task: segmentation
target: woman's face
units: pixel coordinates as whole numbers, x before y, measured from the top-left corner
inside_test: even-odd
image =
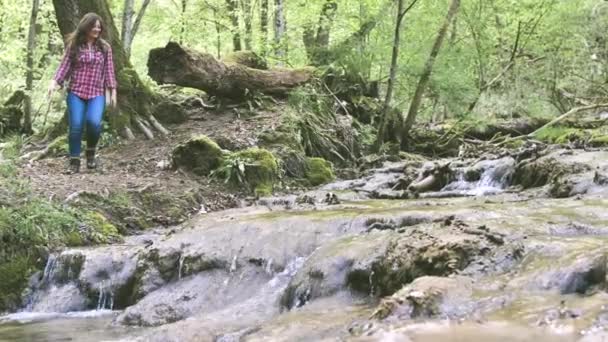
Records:
[[[92,28],[88,33],[88,38],[91,39],[95,39],[99,38],[100,35],[102,30],[101,28],[101,24],[98,19]]]

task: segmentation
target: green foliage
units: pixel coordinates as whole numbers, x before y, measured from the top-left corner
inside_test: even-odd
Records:
[[[309,85],[292,92],[289,98],[289,105],[295,111],[291,113],[287,113],[287,125],[293,127],[300,137],[300,141],[307,155],[342,162],[352,158],[353,152],[335,134],[336,119],[332,106],[333,101],[329,100],[329,95],[317,89],[320,89],[313,85]]]
[[[225,157],[220,167],[213,171],[211,175],[223,180],[227,183],[240,187],[245,187],[256,195],[265,196],[271,195],[274,189],[274,185],[280,178],[278,161],[270,151],[264,149],[252,148],[230,154]]]

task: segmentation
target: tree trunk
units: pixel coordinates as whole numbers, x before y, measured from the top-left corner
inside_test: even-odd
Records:
[[[130,55],[130,46],[132,31],[131,33],[132,27],[132,21],[134,13],[134,0],[125,0],[124,3],[123,16],[122,20],[121,37],[125,51],[128,58]]]
[[[378,150],[384,141],[385,127],[391,103],[394,86],[396,79],[398,58],[399,54],[400,40],[401,26],[406,13],[412,8],[418,0],[414,0],[408,8],[404,10],[404,0],[398,0],[398,9],[396,19],[394,38],[390,69],[386,95],[381,115],[381,119],[378,128],[378,132],[376,144],[376,150]]]
[[[104,22],[104,36],[112,47],[116,77],[118,84],[118,112],[108,116],[111,126],[125,136],[130,136],[130,127],[135,117],[140,116],[147,119],[152,113],[152,106],[158,100],[155,94],[146,86],[142,82],[128,60],[108,5],[107,0],[53,0],[57,21],[60,31],[64,36],[75,30],[81,17],[88,12],[94,12],[100,15]]]
[[[184,44],[186,28],[186,18],[187,0],[182,0],[181,5],[181,11],[180,26],[181,24],[179,39],[180,44]]]
[[[261,41],[261,53],[264,58],[267,54],[268,48],[267,46],[268,42],[268,0],[261,0],[260,15],[260,19]]]
[[[278,59],[284,59],[286,54],[284,46],[283,37],[286,31],[286,22],[284,10],[284,0],[275,0],[274,17],[274,36],[275,54]]]
[[[222,43],[221,34],[221,28],[222,28],[220,23],[218,13],[218,9],[215,7],[212,8],[214,18],[216,33],[216,51],[217,55],[216,58],[220,59],[221,57],[221,48],[222,46],[221,41]]]
[[[39,0],[33,0],[32,5],[28,36],[27,47],[27,54],[26,63],[27,67],[26,76],[26,91],[27,95],[24,104],[24,113],[23,132],[29,134],[32,132],[32,108],[31,93],[33,85],[33,75],[34,63],[33,56],[36,46],[36,24],[39,7]]]
[[[146,10],[151,1],[152,0],[144,0],[135,20],[131,26],[131,20],[134,13],[133,6],[133,0],[125,0],[125,7],[123,21],[122,35],[123,45],[128,58],[130,58],[131,53],[131,49],[134,38],[136,35]],[[130,13],[128,23],[125,23],[125,18],[127,15],[127,13]],[[127,7],[130,1],[129,10]]]
[[[307,82],[312,78],[313,68],[263,70],[255,69],[236,63],[226,64],[216,59],[212,55],[195,51],[181,46],[170,41],[165,48],[157,48],[150,51],[148,62],[149,76],[159,84],[169,83],[202,90],[212,95],[235,99],[242,99],[252,91],[275,95],[284,95],[291,89]]]
[[[409,134],[409,132],[415,121],[422,99],[432,72],[435,60],[438,55],[450,24],[458,12],[460,0],[452,0],[446,17],[438,32],[436,39],[430,53],[429,57],[426,62],[417,86],[404,123],[401,139],[402,148],[406,147]]]
[[[327,0],[322,9],[316,28],[316,34],[314,28],[311,24],[304,28],[303,36],[303,40],[309,61],[313,65],[317,65],[326,64],[326,58],[328,54],[331,26],[334,20],[338,5],[334,0]]]
[[[241,0],[243,20],[245,28],[245,33],[244,42],[246,50],[251,51],[252,49],[252,11],[251,0]]]
[[[226,0],[227,3],[228,15],[232,25],[232,30],[233,50],[238,51],[242,50],[241,43],[240,30],[238,16],[238,0]]]

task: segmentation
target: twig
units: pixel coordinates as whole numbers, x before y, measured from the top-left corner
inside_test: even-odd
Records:
[[[334,98],[342,108],[344,110],[346,114],[350,116],[350,114],[349,112],[339,99],[330,89],[323,81],[323,84],[326,89]]]

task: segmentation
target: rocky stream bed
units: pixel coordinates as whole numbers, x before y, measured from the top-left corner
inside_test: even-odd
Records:
[[[522,156],[497,156],[483,160],[442,160],[431,165],[416,161],[386,163],[358,180],[340,181],[304,194],[260,199],[252,206],[196,215],[179,226],[154,230],[126,238],[121,245],[66,250],[51,256],[44,271],[31,278],[25,309],[0,318],[0,340],[47,341],[416,341],[608,341],[608,294],[605,290],[608,261],[608,200],[605,196],[608,182],[608,152],[554,149],[528,161]],[[436,170],[450,163],[451,177],[443,179]],[[328,193],[337,194],[336,201],[325,202]]]

